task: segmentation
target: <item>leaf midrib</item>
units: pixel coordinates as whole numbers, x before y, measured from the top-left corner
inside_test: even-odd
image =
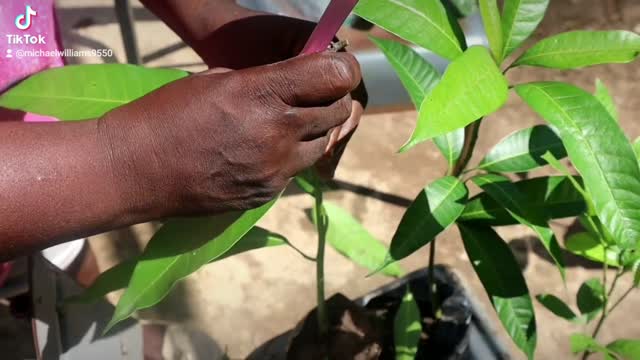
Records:
[[[607,53],[616,52],[640,51],[640,49],[632,47],[628,48],[623,48],[601,49],[603,48],[595,49],[562,49],[553,51],[543,52],[537,54],[531,55],[524,54],[522,58],[517,61],[520,62],[538,58],[543,57],[548,57],[560,55],[578,54],[593,53]],[[544,51],[543,49],[539,51]],[[531,49],[532,52],[534,49]]]
[[[581,137],[584,139],[585,147],[590,152],[591,156],[595,159],[596,166],[595,167],[599,172],[602,178],[606,184],[607,191],[612,199],[617,216],[621,217],[624,220],[623,223],[627,224],[626,217],[621,216],[622,211],[619,207],[615,197],[614,196],[609,182],[602,168],[601,167],[600,162],[594,152],[590,142],[583,136],[584,133],[582,128],[575,123],[571,117],[560,105],[552,96],[545,91],[539,85],[531,84],[532,88],[537,90],[550,100],[559,110],[562,115],[572,124],[573,124],[575,128],[579,130]]]

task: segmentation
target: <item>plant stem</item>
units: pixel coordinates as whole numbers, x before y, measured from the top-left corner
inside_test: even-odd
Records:
[[[315,212],[316,225],[318,236],[318,246],[316,258],[316,276],[317,298],[317,317],[319,334],[321,338],[328,333],[329,326],[329,322],[325,299],[324,265],[324,259],[326,243],[327,217],[323,205],[323,192],[320,186],[316,186],[316,190],[314,194],[315,202],[314,210]]]
[[[596,339],[596,338],[604,323],[607,317],[621,302],[631,291],[634,288],[632,287],[608,310],[608,304],[610,296],[612,295],[615,288],[619,279],[623,274],[622,268],[616,275],[613,280],[611,286],[606,294],[604,301],[602,313],[596,325],[592,334],[592,338]],[[606,261],[603,265],[603,286],[606,286],[606,274],[608,267]],[[585,351],[582,356],[582,360],[586,360],[590,356],[591,352]]]
[[[447,171],[446,175],[458,178],[463,174],[473,154],[477,141],[482,118],[465,127],[465,136],[463,145],[460,156],[454,165]],[[432,305],[432,309],[435,319],[439,307],[437,293],[437,287],[435,283],[435,271],[434,271],[436,252],[436,246],[437,238],[434,238],[430,243],[429,266],[429,273],[428,275],[431,288],[430,292]]]

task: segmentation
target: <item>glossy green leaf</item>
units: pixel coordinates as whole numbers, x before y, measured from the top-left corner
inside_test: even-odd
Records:
[[[410,47],[399,42],[380,38],[370,37],[371,41],[381,50],[396,72],[404,87],[407,91],[416,109],[419,109],[425,97],[435,86],[440,80],[440,75],[433,65],[425,59]]]
[[[135,311],[153,306],[163,299],[177,282],[197,270],[202,266],[222,256],[236,245],[243,236],[248,233],[275,203],[276,199],[258,208],[241,213],[234,212],[212,217],[175,219],[165,224],[153,237],[147,246],[135,269],[128,287],[118,303],[113,317],[104,332],[109,330],[114,325],[132,315]]]
[[[510,248],[499,236],[496,232],[489,227],[483,227],[465,224],[458,224],[467,254],[478,276],[489,296],[501,322],[516,345],[532,360],[535,349],[537,336],[534,309],[528,289],[517,262]]]
[[[639,260],[635,262],[632,268],[633,276],[633,283],[634,287],[639,287],[640,285],[640,260]]]
[[[592,320],[603,310],[606,295],[604,287],[602,283],[599,279],[594,278],[584,282],[579,289],[577,295],[577,304],[580,311],[586,318],[588,322]]]
[[[383,269],[389,265],[410,255],[433,240],[436,236],[455,222],[465,208],[468,196],[468,191],[465,185],[458,179],[448,175],[433,182],[420,192],[412,204],[405,213],[393,237],[388,254],[379,269]]]
[[[521,46],[524,41],[528,39],[535,30],[544,17],[547,8],[550,0],[505,0],[502,16],[502,28],[504,45],[500,61],[504,60],[514,51]]]
[[[496,61],[500,62],[502,58],[502,51],[504,46],[502,29],[500,12],[498,7],[497,0],[479,0],[479,5],[484,27],[493,56]]]
[[[573,164],[582,177],[592,199],[595,211],[604,226],[624,248],[635,248],[640,238],[640,169],[632,147],[619,125],[609,114],[605,108],[594,96],[583,90],[571,85],[562,83],[547,82],[520,85],[516,87],[517,93],[537,112],[558,129],[566,149]]]
[[[561,69],[572,69],[601,64],[612,63],[627,63],[633,61],[640,53],[640,36],[634,33],[626,31],[575,31],[558,34],[542,40],[528,50],[515,62],[515,66],[525,65]]]
[[[462,54],[462,48],[445,9],[440,0],[361,0],[355,8],[355,13],[361,17],[398,36],[408,41],[431,51],[447,59],[453,60]]]
[[[578,317],[565,302],[553,295],[549,294],[536,295],[536,299],[547,309],[557,316],[570,321],[577,321]]]
[[[563,176],[553,176],[528,179],[514,183],[518,190],[527,197],[527,206],[536,212],[545,214],[548,219],[557,219],[576,216],[584,212],[586,208],[583,197],[573,186],[568,178]],[[463,213],[457,221],[480,223],[493,226],[512,225],[518,223],[503,206],[498,203],[488,194],[483,192],[470,199]]]
[[[105,271],[94,281],[92,285],[79,295],[68,299],[69,302],[90,303],[95,302],[112,292],[127,287],[132,275],[140,258],[136,257],[125,261]],[[250,250],[287,244],[287,240],[281,235],[269,231],[259,227],[254,227],[244,236],[228,251],[218,258],[214,259],[212,263]]]
[[[582,232],[570,236],[565,242],[565,248],[572,253],[596,262],[603,263],[606,261],[608,265],[616,267],[620,266],[618,261],[619,251],[614,248],[606,248],[592,233]]]
[[[416,356],[422,332],[421,317],[420,311],[411,291],[408,290],[402,300],[394,319],[394,332],[395,360],[414,360]]]
[[[508,136],[502,140],[494,147],[489,152],[481,162],[478,168],[493,172],[509,173],[512,172],[526,172],[541,166],[547,165],[547,163],[542,157],[547,151],[551,152],[555,157],[561,159],[567,155],[561,140],[553,129],[548,126],[542,125],[538,125],[533,127],[517,131]]]
[[[640,340],[625,339],[621,339],[613,342],[607,345],[607,349],[612,352],[619,356],[624,360],[640,360]]]
[[[400,151],[405,151],[421,142],[463,127],[497,110],[506,102],[508,94],[508,87],[507,80],[500,71],[486,48],[479,46],[473,46],[449,65],[440,82],[423,102],[421,106],[417,125],[410,139]]]
[[[633,146],[634,152],[639,162],[640,160],[640,137],[639,137],[634,141]]]
[[[388,60],[391,64],[409,95],[416,109],[419,109],[424,99],[431,91],[440,80],[440,75],[433,65],[427,61],[410,47],[401,43],[395,41],[371,37],[371,39],[385,55]],[[460,157],[464,140],[464,129],[457,130],[434,138],[434,142],[447,160],[450,168],[451,168]]]
[[[608,350],[603,346],[597,342],[594,338],[585,334],[577,333],[570,336],[570,345],[572,353],[576,354],[583,352],[599,352],[605,354],[606,360],[610,359]]]
[[[477,0],[451,0],[451,2],[456,8],[460,14],[461,16],[466,17],[470,15],[476,11],[477,9]]]
[[[328,219],[328,227],[326,237],[327,241],[336,251],[357,264],[371,271],[375,270],[384,259],[388,251],[387,247],[376,238],[344,209],[329,202],[324,202],[324,206]],[[394,264],[381,271],[385,275],[396,277],[402,276],[404,272],[398,264]],[[314,214],[311,214],[311,220],[315,223]]]
[[[188,72],[171,69],[156,69],[124,64],[96,64],[94,65],[73,65],[47,70],[30,77],[0,96],[0,106],[54,117],[64,120],[79,120],[95,118],[99,117],[110,110],[130,102],[168,83],[187,76]]]
[[[600,79],[596,79],[596,89],[595,96],[601,103],[609,113],[612,117],[612,118],[618,122],[620,121],[619,114],[616,107],[615,102],[611,95],[609,90]]]
[[[518,222],[534,231],[555,263],[560,273],[563,280],[565,280],[565,267],[561,249],[555,236],[548,224],[546,214],[535,211],[526,203],[527,197],[522,193],[518,189],[509,179],[502,176],[491,174],[475,176],[472,181],[483,190],[487,193],[499,204],[505,208]]]

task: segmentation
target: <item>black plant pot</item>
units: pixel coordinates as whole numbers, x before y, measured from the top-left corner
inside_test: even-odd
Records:
[[[420,343],[416,359],[443,360],[470,360],[505,359],[509,358],[504,349],[492,336],[484,319],[478,311],[467,291],[463,287],[457,276],[444,266],[435,266],[434,276],[440,305],[438,321],[433,320],[428,269],[419,270],[380,288],[354,301],[357,305],[365,308],[368,313],[375,314],[376,319],[382,323],[381,360],[395,359],[393,340],[393,320],[408,285],[411,290],[420,310],[424,329],[428,329]],[[286,360],[291,345],[303,325],[301,324],[295,328],[270,340],[255,350],[247,359],[252,360]]]

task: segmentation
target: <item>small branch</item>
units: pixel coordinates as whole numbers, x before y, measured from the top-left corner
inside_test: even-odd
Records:
[[[287,240],[285,240],[287,244],[288,245],[296,252],[300,255],[305,259],[314,262],[318,261],[317,260],[316,258],[308,255]]]
[[[316,312],[318,323],[319,333],[321,337],[328,333],[329,325],[328,313],[326,308],[325,295],[324,268],[324,259],[326,244],[327,219],[323,204],[323,193],[319,186],[317,186],[314,196],[315,200],[315,204],[314,208],[318,235],[318,248],[316,258],[316,276],[317,298],[317,312]]]
[[[429,270],[428,277],[429,275],[430,293],[431,305],[434,318],[435,320],[438,308],[437,287],[435,280],[435,273],[434,269],[435,265],[436,247],[436,239],[434,238],[431,242],[430,246],[429,261]]]
[[[452,176],[459,177],[463,173],[469,162],[473,154],[478,137],[478,135],[482,119],[480,119],[468,125],[465,129],[465,137],[463,146],[460,157],[457,161],[455,165],[451,168],[447,175]]]

